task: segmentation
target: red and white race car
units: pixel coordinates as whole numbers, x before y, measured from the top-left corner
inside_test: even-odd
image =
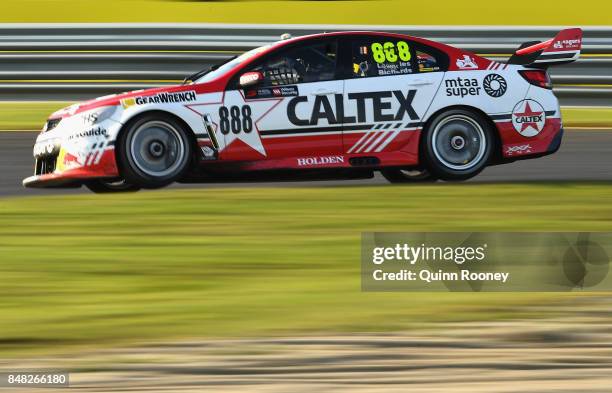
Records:
[[[256,49],[187,78],[183,85],[137,91],[104,97],[65,108],[50,116],[34,147],[35,175],[24,180],[25,187],[68,187],[84,185],[97,192],[163,187],[173,182],[198,182],[252,178],[261,179],[288,176],[292,178],[322,177],[351,178],[368,177],[378,170],[391,182],[469,179],[487,166],[551,154],[559,148],[563,131],[559,105],[546,70],[549,66],[575,61],[581,53],[582,30],[567,28],[550,41],[526,43],[504,64],[453,47],[412,36],[374,32],[337,32],[285,39]]]

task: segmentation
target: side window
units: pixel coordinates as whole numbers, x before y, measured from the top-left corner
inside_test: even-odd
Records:
[[[335,79],[336,72],[337,50],[337,41],[325,41],[303,46],[298,46],[276,55],[272,54],[270,58],[266,60],[261,64],[251,69],[250,71],[258,71],[262,73],[264,77],[263,87],[279,86],[303,83],[326,81]]]
[[[414,51],[409,41],[393,37],[378,36],[376,37],[366,37],[354,40],[351,45],[352,55],[352,78],[359,78],[409,74],[414,73],[415,67],[415,56]]]

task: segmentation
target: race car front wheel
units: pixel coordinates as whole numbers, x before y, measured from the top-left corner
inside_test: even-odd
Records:
[[[181,178],[189,166],[192,156],[192,145],[186,131],[180,123],[170,117],[155,114],[146,115],[127,125],[126,129],[120,135],[117,142],[117,160],[122,177],[128,182],[144,188],[157,188],[165,186]]]
[[[434,182],[438,179],[426,169],[386,169],[380,171],[383,177],[392,183],[402,183],[425,182]]]
[[[424,163],[432,175],[444,180],[466,180],[476,175],[486,167],[492,152],[494,140],[489,124],[478,114],[470,111],[457,109],[444,112],[436,116],[426,129],[421,142],[421,148]]]
[[[89,190],[95,193],[111,193],[130,192],[134,192],[140,190],[140,187],[133,184],[127,183],[124,179],[112,180],[97,180],[90,180],[84,184]]]

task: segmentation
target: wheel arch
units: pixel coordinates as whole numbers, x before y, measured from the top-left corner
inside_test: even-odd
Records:
[[[185,170],[182,175],[174,181],[178,181],[192,171],[197,167],[199,147],[197,141],[197,135],[189,123],[176,114],[165,110],[156,108],[138,112],[123,120],[123,124],[116,134],[115,155],[115,161],[121,177],[125,177],[126,180],[133,180],[127,177],[124,166],[121,161],[120,153],[122,137],[133,124],[144,117],[152,116],[156,116],[160,118],[174,121],[183,129],[191,147],[191,154]],[[136,181],[133,183],[143,188],[157,188],[165,186],[167,184],[153,186],[141,184]]]
[[[171,118],[179,123],[188,133],[188,135],[193,142],[197,144],[197,139],[195,131],[189,125],[186,121],[179,116],[171,112],[159,109],[151,109],[136,113],[130,117],[125,120],[122,126],[117,135],[117,139],[120,134],[124,132],[132,123],[136,121],[142,117],[150,115],[158,115],[167,117]]]
[[[194,156],[192,160],[191,166],[193,166],[196,161],[198,148],[197,137],[195,132],[187,122],[179,116],[171,112],[163,110],[157,109],[151,109],[136,113],[132,116],[126,119],[116,136],[116,140],[119,140],[121,134],[125,132],[125,130],[129,128],[130,125],[139,119],[145,116],[153,115],[157,115],[170,118],[178,122],[183,128],[187,133],[187,135],[191,142],[193,148]]]
[[[476,107],[468,105],[452,105],[440,109],[429,115],[423,126],[423,130],[426,130],[437,116],[442,113],[451,110],[464,110],[472,112],[478,115],[488,123],[493,132],[494,140],[493,156],[491,158],[491,164],[496,163],[502,159],[502,142],[499,130],[492,118],[484,111]],[[421,143],[419,143],[419,149],[421,149]]]

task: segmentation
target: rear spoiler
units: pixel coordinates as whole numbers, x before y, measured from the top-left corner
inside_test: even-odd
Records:
[[[544,42],[539,41],[523,43],[508,61],[508,64],[513,64],[536,68],[548,68],[549,66],[569,63],[578,59],[580,55],[582,44],[582,30],[578,28],[566,29],[559,32],[555,38]]]

